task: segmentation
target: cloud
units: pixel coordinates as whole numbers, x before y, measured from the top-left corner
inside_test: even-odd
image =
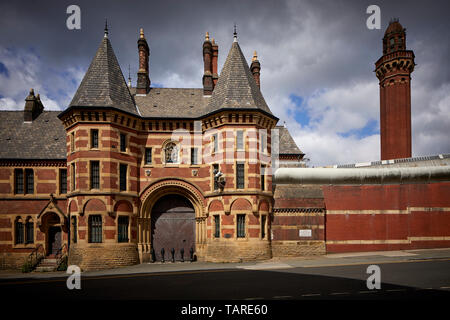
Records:
[[[407,47],[415,51],[417,67],[412,76],[412,116],[413,156],[450,152],[449,131],[450,116],[448,57],[450,53],[450,45],[446,38],[450,24],[448,17],[450,2],[443,0],[430,5],[428,1],[378,1],[382,18],[382,30],[370,30],[366,29],[367,3],[355,0],[342,1],[254,0],[208,1],[134,1],[132,6],[124,2],[109,2],[105,5],[83,0],[77,2],[81,9],[81,31],[68,31],[65,23],[67,2],[57,1],[50,6],[36,5],[30,0],[0,3],[0,61],[5,68],[0,67],[0,108],[13,108],[14,102],[20,110],[31,86],[40,93],[46,107],[64,109],[69,103],[98,47],[103,35],[104,19],[108,18],[110,40],[123,71],[131,67],[134,85],[138,66],[137,40],[139,27],[143,27],[150,47],[150,76],[152,83],[167,87],[201,87],[203,70],[202,47],[205,31],[209,31],[219,45],[219,69],[223,65],[232,43],[233,24],[237,23],[239,43],[248,62],[256,49],[261,63],[261,90],[272,112],[287,124],[298,145],[311,160],[311,165],[342,163],[379,160],[379,104],[378,81],[373,73],[374,63],[382,54],[382,38],[389,19],[396,16],[407,30]]]
[[[23,109],[25,103],[24,101],[30,89],[33,88],[36,94],[40,94],[45,110],[62,110],[66,108],[72,97],[85,72],[79,68],[73,67],[68,67],[61,71],[52,69],[51,66],[44,65],[38,54],[29,49],[13,49],[0,46],[0,60],[8,73],[0,73],[0,110],[19,110]]]

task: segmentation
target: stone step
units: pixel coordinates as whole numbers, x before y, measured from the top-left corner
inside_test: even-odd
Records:
[[[56,266],[39,266],[34,270],[37,272],[49,272],[54,271],[56,270]]]
[[[56,259],[53,257],[46,257],[41,261],[37,267],[36,266],[35,272],[44,272],[55,271],[57,268],[57,259]]]

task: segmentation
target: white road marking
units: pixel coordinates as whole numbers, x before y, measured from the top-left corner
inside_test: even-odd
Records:
[[[439,287],[442,289],[450,289],[450,286],[441,286],[443,287]]]
[[[254,265],[244,266],[237,266],[236,268],[251,270],[261,270],[278,269],[282,269],[293,268],[293,266],[284,263],[272,262],[269,262],[265,263],[258,263]]]
[[[359,291],[360,294],[373,293],[377,291],[372,290],[374,291]]]
[[[313,293],[311,294],[303,294],[302,297],[306,297],[319,296],[322,294],[318,293]]]
[[[261,297],[254,297],[250,298],[246,298],[243,300],[262,300],[265,298]]]
[[[332,292],[334,293],[330,293],[330,295],[341,295],[350,294],[347,292]]]
[[[406,289],[389,289],[385,291],[389,292],[395,292],[406,291]]]
[[[271,298],[275,299],[279,299],[292,298],[292,296],[274,296]]]

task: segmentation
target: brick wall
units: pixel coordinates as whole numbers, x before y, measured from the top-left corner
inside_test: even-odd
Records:
[[[320,186],[308,185],[277,185],[274,194],[274,201],[273,218],[271,226],[272,253],[274,257],[281,256],[301,256],[325,254],[325,214],[323,196],[322,190]]]
[[[322,186],[327,210],[326,217],[326,234],[327,252],[338,252],[409,249],[450,247],[450,182],[441,182],[439,183],[427,183],[395,185],[332,186]]]

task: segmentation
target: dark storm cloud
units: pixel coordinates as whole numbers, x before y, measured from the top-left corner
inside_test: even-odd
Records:
[[[374,135],[360,139],[338,133],[362,130],[367,124],[378,120],[378,82],[374,74],[374,63],[381,56],[384,31],[391,17],[398,17],[403,26],[407,28],[407,48],[415,51],[417,67],[412,75],[413,151],[417,155],[427,152],[450,152],[450,142],[447,138],[450,108],[449,100],[450,79],[448,61],[450,55],[449,26],[450,3],[446,1],[263,1],[236,0],[232,1],[13,1],[0,3],[0,51],[0,62],[8,71],[8,83],[0,69],[0,100],[10,108],[23,108],[23,100],[30,86],[40,88],[49,100],[48,104],[64,109],[69,102],[102,39],[105,19],[108,18],[109,36],[126,79],[130,63],[134,84],[138,63],[137,40],[139,28],[143,27],[150,46],[150,76],[153,84],[180,87],[201,87],[202,67],[202,47],[205,31],[209,31],[219,45],[219,69],[224,62],[232,41],[233,23],[237,24],[240,45],[249,62],[255,49],[261,62],[261,85],[263,94],[274,113],[288,124],[300,147],[317,163],[369,160],[379,157],[378,136]],[[71,31],[66,28],[66,7],[75,3],[81,7],[81,30]],[[381,7],[382,30],[368,30],[366,26],[366,9],[371,3]],[[301,112],[309,114],[297,116],[297,119],[312,119],[310,123],[298,123],[293,118]],[[300,107],[289,98],[293,96],[300,97],[303,102]]]
[[[305,29],[312,20],[318,22],[313,36],[319,41],[323,39],[344,44],[344,52],[322,52],[329,58],[322,68],[316,69],[317,74],[304,75],[308,80],[307,91],[326,86],[336,85],[349,76],[366,78],[373,77],[373,64],[380,55],[380,46],[384,28],[391,17],[397,16],[408,29],[408,44],[412,45],[417,41],[433,47],[433,59],[446,59],[449,53],[448,34],[449,25],[447,17],[450,7],[447,1],[417,1],[378,1],[382,11],[383,30],[372,31],[365,28],[365,9],[373,2],[355,1],[160,1],[22,1],[1,3],[0,35],[1,45],[26,48],[35,48],[45,63],[55,68],[71,65],[88,65],[101,39],[105,17],[109,19],[110,37],[123,69],[128,69],[128,63],[134,71],[137,67],[137,53],[136,42],[139,28],[144,27],[151,49],[152,78],[157,82],[160,75],[170,72],[201,74],[201,46],[204,34],[207,29],[220,45],[220,62],[223,63],[231,42],[233,24],[237,23],[241,46],[246,49],[248,55],[263,44],[271,44],[274,48],[292,40],[296,34]],[[66,29],[66,8],[71,4],[80,5],[82,17],[82,28],[79,32]],[[304,58],[304,66],[318,64],[320,57],[309,57],[306,52],[295,52],[298,59]],[[437,70],[430,85],[449,80],[449,73]],[[294,52],[278,52],[278,57],[265,57],[279,64]],[[417,60],[430,58],[425,51]],[[309,46],[313,52],[316,45],[313,41]]]

